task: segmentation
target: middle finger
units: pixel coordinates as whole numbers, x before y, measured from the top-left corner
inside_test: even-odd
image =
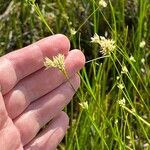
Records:
[[[63,84],[56,89],[49,93],[45,95],[36,101],[31,104],[21,115],[14,120],[14,122],[20,133],[21,137],[22,144],[24,145],[26,144],[33,139],[41,128],[54,117],[63,110],[63,109],[70,101],[75,92],[79,86],[80,84],[80,79],[78,75],[74,75],[70,80],[70,82],[63,83]],[[73,85],[74,89],[72,87]],[[71,86],[70,84],[71,82]]]

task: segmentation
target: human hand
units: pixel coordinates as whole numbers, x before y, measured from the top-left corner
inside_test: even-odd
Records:
[[[75,92],[71,85],[67,82],[65,77],[62,72],[55,68],[53,68],[46,70],[43,65],[43,61],[46,56],[51,58],[59,53],[63,53],[66,57],[65,62],[66,69],[71,83],[76,90],[79,86],[80,82],[79,75],[78,77],[77,72],[83,67],[85,60],[84,55],[78,50],[73,50],[68,52],[70,48],[70,44],[67,38],[63,35],[58,34],[58,35],[51,36],[41,40],[29,46],[16,51],[10,53],[0,58],[0,84],[1,88],[0,97],[0,150],[51,150],[55,149],[62,139],[67,129],[69,120],[67,115],[62,111],[64,107],[68,104]],[[38,134],[37,134],[41,128],[50,121],[50,123]]]

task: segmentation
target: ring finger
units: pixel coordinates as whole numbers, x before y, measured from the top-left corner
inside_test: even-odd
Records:
[[[68,127],[69,121],[68,116],[63,112],[59,113],[55,118],[54,117],[48,126],[36,137],[29,143],[26,145],[25,145],[24,149],[27,150],[52,150],[56,149],[57,146],[60,142],[64,136],[66,131]]]
[[[14,122],[16,126],[20,132],[21,138],[23,145],[24,145],[31,141],[36,135],[40,129],[65,107],[69,102],[75,92],[75,91],[73,90],[79,88],[80,80],[78,75],[75,75],[74,77],[70,79],[70,82],[67,82],[63,84],[59,87],[50,93],[44,96],[31,104],[24,113],[14,120]],[[75,88],[73,89],[72,86]],[[70,83],[71,81],[71,85]]]

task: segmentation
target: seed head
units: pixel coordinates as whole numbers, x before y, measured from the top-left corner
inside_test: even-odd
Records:
[[[147,43],[143,40],[144,41],[141,41],[139,46],[141,47],[139,48],[144,48],[146,44]]]
[[[106,39],[106,38],[102,36],[98,36],[95,32],[94,37],[91,38],[91,42],[94,43],[98,43],[101,47],[102,51],[101,49],[102,54],[107,55],[105,54],[109,54],[116,48],[115,44],[115,41],[111,39]]]
[[[131,55],[129,59],[131,60],[129,61],[136,62],[135,58]]]
[[[98,34],[96,32],[92,38],[91,36],[91,41],[92,43],[96,43],[100,44],[100,38]]]
[[[145,59],[143,57],[141,60],[142,65],[143,64],[145,64]]]
[[[85,101],[78,104],[80,105],[82,109],[88,109],[88,103],[89,102]]]
[[[74,35],[78,32],[73,28],[71,28],[70,31],[71,35]]]
[[[126,101],[124,97],[122,98],[124,99],[119,100],[118,103],[120,106],[125,106]]]
[[[107,2],[106,4],[105,0],[100,0],[99,3],[99,5],[105,8],[106,6],[107,8]]]
[[[128,70],[126,66],[124,65],[123,64],[121,73],[123,74],[127,74],[128,72]]]
[[[46,69],[51,68],[57,68],[64,73],[65,71],[65,66],[64,62],[65,60],[64,55],[60,54],[56,55],[58,56],[54,56],[52,60],[50,58],[46,57],[44,63],[44,67],[45,65]]]
[[[124,85],[120,83],[116,86],[121,90],[125,89],[124,88]]]

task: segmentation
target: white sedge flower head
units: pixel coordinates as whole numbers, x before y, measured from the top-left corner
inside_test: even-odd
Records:
[[[143,57],[141,60],[142,65],[143,64],[145,64],[145,59]]]
[[[74,35],[78,32],[73,28],[71,28],[70,31],[71,35]]]
[[[129,61],[136,62],[135,58],[131,55],[129,59],[131,60]]]
[[[139,48],[144,48],[146,44],[147,43],[143,40],[144,41],[141,41],[139,46],[141,47]]]
[[[102,52],[104,55],[109,54],[114,50],[116,46],[115,45],[115,41],[114,41],[111,39],[107,39],[104,37],[100,36],[100,45],[102,49]]]
[[[125,89],[124,88],[124,85],[120,83],[116,86],[121,90]]]
[[[127,74],[128,72],[128,70],[126,66],[124,65],[123,64],[121,73],[123,74]]]
[[[131,136],[130,137],[129,135],[125,137],[129,140],[131,140]]]
[[[145,73],[145,69],[143,68],[141,68],[141,72],[144,73]]]
[[[62,17],[67,20],[69,19],[69,17],[66,13],[62,13]]]
[[[118,123],[118,119],[115,119],[115,125],[119,124]]]
[[[121,106],[125,106],[126,102],[125,98],[124,98],[120,100],[119,99],[118,104]]]
[[[63,72],[64,74],[65,70],[65,64],[64,63],[65,59],[64,55],[60,54],[56,55],[58,56],[54,56],[52,60],[50,58],[46,57],[44,63],[44,67],[45,65],[46,69],[51,68],[57,68]]]
[[[118,76],[115,78],[118,80],[121,78]]]
[[[99,3],[100,6],[105,8],[106,6],[107,8],[107,4],[105,0],[100,0]]]
[[[91,36],[91,42],[94,43],[98,43],[99,45],[100,39],[100,38],[98,34],[96,32],[92,38]]]
[[[111,39],[106,39],[106,38],[102,36],[98,36],[95,32],[94,37],[91,38],[91,42],[94,43],[98,43],[101,47],[102,51],[101,49],[102,54],[107,55],[105,54],[109,54],[115,49],[116,45],[115,47],[115,41]]]
[[[88,102],[86,101],[84,102],[79,103],[79,104],[82,108],[83,109],[88,109]]]

